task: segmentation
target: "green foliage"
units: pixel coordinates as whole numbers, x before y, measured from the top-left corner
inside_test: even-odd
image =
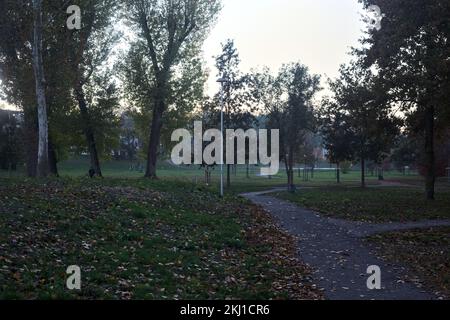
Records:
[[[293,63],[282,66],[276,79],[267,73],[259,76],[260,100],[268,115],[267,126],[271,129],[280,129],[280,154],[282,159],[288,161],[285,156],[292,153],[296,160],[303,163],[307,144],[306,145],[308,134],[316,130],[316,117],[313,106],[313,97],[320,89],[319,85],[320,81],[320,76],[310,74],[307,67],[299,63]]]
[[[77,102],[73,93],[77,83],[81,81],[88,94],[87,100],[90,106],[91,124],[99,141],[101,153],[108,155],[111,147],[117,144],[117,118],[115,114],[118,104],[117,94],[105,93],[114,86],[110,83],[105,83],[105,79],[111,78],[111,74],[103,68],[108,59],[110,51],[118,36],[112,29],[112,21],[117,10],[116,1],[108,0],[74,0],[71,4],[78,5],[83,9],[82,16],[83,29],[71,31],[64,27],[67,20],[66,7],[53,1],[44,1],[43,13],[44,27],[44,49],[43,54],[46,83],[46,95],[48,107],[49,129],[49,139],[56,151],[57,160],[62,160],[68,157],[70,151],[81,152],[87,149],[83,129],[86,121],[80,117]],[[30,9],[26,1],[13,1],[7,0],[0,3],[2,11],[10,14],[2,14],[0,18],[0,32],[2,39],[0,46],[0,68],[4,94],[8,101],[23,110],[25,119],[24,128],[26,132],[25,147],[32,155],[34,141],[31,137],[36,134],[35,125],[36,120],[34,82],[31,60],[31,48],[26,44],[32,41],[32,21]]]
[[[356,158],[373,161],[379,163],[388,156],[395,138],[399,132],[402,122],[392,114],[391,106],[386,102],[384,93],[370,69],[365,69],[360,61],[353,61],[349,64],[341,66],[339,78],[334,81],[330,81],[330,86],[333,93],[332,101],[324,104],[325,108],[325,125],[333,125],[325,129],[325,137],[331,147],[335,145],[336,149],[331,148],[333,155],[339,160],[348,160]],[[341,146],[335,143],[342,138],[349,138],[345,145]]]
[[[0,109],[0,169],[7,170],[17,170],[18,165],[23,159],[23,132],[17,117],[20,115],[16,112],[10,111]]]
[[[424,161],[423,170],[426,175],[426,195],[429,200],[433,200],[436,177],[439,173],[436,163],[436,152],[434,140],[437,133],[447,130],[450,117],[450,65],[449,54],[450,46],[449,42],[450,28],[450,3],[445,0],[428,1],[418,0],[405,1],[401,0],[360,0],[365,6],[378,5],[383,13],[382,30],[371,30],[363,41],[364,48],[355,52],[364,60],[364,67],[377,70],[377,77],[386,95],[387,100],[405,113],[409,124],[418,132],[423,133],[424,137],[424,145],[422,151]]]
[[[123,94],[129,104],[129,114],[132,118],[136,128],[138,136],[144,144],[141,150],[141,157],[145,159],[148,148],[148,138],[150,134],[150,124],[152,121],[155,102],[154,97],[156,86],[154,79],[155,76],[152,65],[145,51],[145,44],[138,40],[132,44],[128,53],[118,62],[117,67],[120,73],[120,77],[124,85]],[[171,137],[173,130],[190,126],[192,112],[203,99],[203,90],[207,77],[203,60],[196,55],[181,61],[170,79],[167,100],[168,108],[164,116],[164,120],[165,124],[161,134],[161,142],[164,146],[164,150],[169,150],[172,144]]]
[[[205,104],[206,113],[209,113],[209,127],[217,128],[220,123],[220,112],[222,102],[224,107],[224,124],[226,129],[242,129],[246,130],[255,126],[256,119],[252,113],[255,109],[255,105],[256,101],[252,89],[252,82],[249,74],[244,74],[239,70],[240,62],[239,54],[233,40],[227,40],[222,46],[222,51],[219,55],[215,57],[215,61],[217,72],[217,77],[226,81],[221,84],[221,89],[214,97],[211,101]]]
[[[201,50],[201,46],[205,39],[221,8],[221,2],[217,0],[178,0],[174,1],[152,0],[126,0],[125,5],[129,25],[135,33],[137,40],[137,52],[143,54],[132,65],[137,66],[138,78],[142,84],[151,81],[150,92],[145,92],[145,100],[150,101],[152,109],[151,114],[144,114],[151,122],[149,139],[146,177],[155,178],[157,158],[160,151],[161,135],[167,127],[167,113],[171,105],[170,97],[174,97],[173,92],[181,88],[188,89],[186,82],[177,86],[173,84],[175,74],[183,74],[182,70],[198,57]],[[138,93],[138,97],[142,97],[142,93]],[[190,95],[183,95],[184,99]]]
[[[336,104],[328,99],[324,99],[319,113],[320,115],[320,129],[323,139],[323,144],[327,151],[327,155],[330,162],[338,164],[338,163],[347,162],[353,159],[354,155],[354,150],[356,142],[356,137],[352,129],[350,120],[347,115],[340,111]],[[345,174],[342,164],[341,166]]]
[[[448,55],[450,45],[448,40],[450,33],[450,5],[448,1],[442,0],[431,1],[415,0],[408,1],[400,0],[360,0],[365,6],[378,5],[383,13],[382,30],[371,30],[363,41],[365,47],[357,53],[364,57],[366,66],[372,65],[377,68],[378,76],[391,100],[397,102],[405,112],[418,109],[412,113],[423,113],[425,108],[430,105],[435,105],[437,118],[442,118],[441,124],[445,125],[445,117],[448,123],[450,95],[450,63]]]

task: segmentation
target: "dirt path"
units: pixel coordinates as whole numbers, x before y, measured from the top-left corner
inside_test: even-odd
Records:
[[[289,202],[266,195],[279,189],[264,192],[248,193],[242,196],[261,206],[273,215],[284,229],[299,238],[299,255],[301,260],[313,267],[316,271],[314,277],[319,286],[325,290],[325,296],[329,299],[344,300],[348,299],[407,300],[426,300],[438,298],[411,284],[403,282],[401,276],[406,272],[404,267],[388,264],[377,257],[371,245],[363,240],[364,236],[382,232],[436,226],[450,226],[450,221],[428,221],[413,223],[367,224],[323,217],[312,211],[301,208]],[[368,290],[367,285],[367,266],[376,265],[381,268],[382,290]]]

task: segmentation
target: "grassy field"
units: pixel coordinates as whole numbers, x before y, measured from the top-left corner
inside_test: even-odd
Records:
[[[384,259],[390,262],[400,264],[407,267],[407,272],[405,275],[405,280],[422,283],[442,298],[450,299],[450,228],[436,228],[425,230],[416,230],[384,234],[371,237],[368,240],[376,246],[379,253]]]
[[[450,219],[450,192],[443,189],[436,194],[436,201],[432,202],[426,200],[422,190],[415,188],[408,188],[388,187],[378,188],[340,187],[325,187],[306,189],[301,189],[294,194],[286,192],[275,193],[274,195],[282,199],[290,201],[319,212],[327,216],[351,220],[373,222],[406,221],[414,221],[428,219]]]
[[[236,174],[232,174],[232,185],[223,200],[218,197],[219,183],[219,169],[213,170],[211,186],[205,186],[203,179],[204,172],[197,167],[174,167],[166,163],[161,163],[158,173],[160,180],[152,181],[141,178],[144,172],[131,170],[129,162],[103,162],[104,179],[88,179],[86,172],[89,164],[85,159],[62,162],[59,167],[61,178],[45,180],[26,179],[21,173],[0,172],[0,299],[216,299],[236,298],[243,299],[319,299],[323,297],[310,281],[311,270],[296,260],[296,240],[279,230],[267,213],[239,198],[236,194],[285,186],[286,179],[283,171],[271,178],[259,176],[259,167],[252,167],[248,179],[245,167],[239,167]],[[318,171],[306,181],[296,174],[296,183],[300,186],[296,194],[280,192],[276,196],[319,211],[326,215],[362,221],[399,221],[442,218],[450,218],[450,190],[446,181],[440,181],[437,201],[431,204],[423,200],[422,180],[416,175],[404,176],[396,172],[386,173],[386,179],[412,185],[412,188],[359,188],[359,171],[342,175],[342,184],[337,187],[334,171]],[[70,265],[79,265],[82,270],[82,288],[80,292],[68,291],[65,286],[66,268]],[[375,186],[380,184],[376,177],[368,175],[368,185]]]
[[[236,197],[228,196],[223,200],[208,190],[182,181],[150,181],[143,179],[75,179],[65,178],[43,181],[2,178],[0,182],[0,299],[269,299],[321,299],[321,293],[313,288],[309,278],[310,270],[296,260],[295,240],[279,231],[266,213]],[[79,265],[82,271],[82,291],[70,291],[66,289],[66,268],[70,265]]]
[[[284,186],[286,183],[286,175],[283,167],[281,167],[279,174],[270,178],[260,176],[260,167],[254,166],[250,166],[250,177],[247,178],[245,166],[238,166],[236,174],[231,173],[232,186],[230,192],[236,193],[241,192],[265,190],[272,187]],[[200,185],[204,184],[204,171],[197,166],[173,166],[166,162],[160,161],[158,167],[158,176],[164,179],[179,179]],[[104,177],[115,178],[141,178],[144,174],[143,170],[131,170],[132,165],[137,164],[126,161],[105,161],[101,163]],[[308,174],[308,180],[303,180],[303,173],[297,170],[295,176],[295,182],[302,186],[336,186],[336,173],[333,171],[315,170],[314,175]],[[61,177],[86,177],[89,164],[86,159],[78,159],[65,161],[59,164],[59,169]],[[422,178],[413,173],[409,175],[404,175],[399,172],[391,171],[385,174],[386,179],[392,181],[397,181],[408,184],[422,186],[423,182]],[[360,183],[360,171],[351,171],[347,174],[341,174],[341,184],[345,186],[358,186]],[[216,167],[212,172],[212,185],[218,188],[220,180],[220,167]],[[376,185],[380,183],[377,176],[368,174],[366,182],[370,185]],[[145,163],[141,163],[141,167],[145,165]]]
[[[272,187],[285,186],[287,178],[283,167],[280,167],[280,171],[277,175],[270,178],[260,176],[260,167],[255,166],[251,166],[250,171],[250,178],[246,178],[246,166],[238,166],[237,172],[231,175],[232,185],[230,192],[240,192],[265,190]],[[197,166],[174,166],[161,160],[158,164],[158,176],[162,178],[172,180],[172,179],[181,180],[202,185],[204,180],[204,171]],[[141,178],[144,174],[143,168],[146,163],[140,162],[141,170],[132,169],[132,166],[136,167],[136,163],[132,163],[128,161],[102,161],[102,170],[105,177],[110,178]],[[303,172],[295,171],[295,183],[301,186],[336,186],[336,173],[332,170],[315,170],[313,176],[310,173],[306,182],[303,178]],[[58,164],[60,176],[73,178],[86,177],[89,166],[89,161],[85,158],[64,161]],[[421,187],[423,186],[423,179],[413,172],[408,176],[396,171],[387,171],[385,175],[386,180],[399,182]],[[346,186],[358,186],[360,183],[360,173],[357,169],[346,174],[341,174],[341,185]],[[220,167],[216,167],[212,172],[212,184],[218,187],[220,179]],[[0,177],[17,177],[19,178],[24,176],[23,170],[8,173],[0,170]],[[367,183],[370,185],[379,185],[378,176],[367,173]],[[445,178],[440,178],[440,185],[450,188],[450,184]]]

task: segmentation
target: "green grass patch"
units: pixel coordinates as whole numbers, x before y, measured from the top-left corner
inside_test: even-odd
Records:
[[[412,221],[432,219],[450,219],[450,192],[437,192],[435,201],[427,201],[422,190],[414,188],[399,188],[395,187],[373,188],[343,187],[323,187],[321,188],[301,189],[294,193],[283,192],[274,194],[276,197],[293,202],[301,206],[306,207],[319,212],[327,216],[332,217],[359,221],[378,222],[401,221]]]
[[[321,299],[320,293],[313,288],[309,278],[310,270],[295,260],[295,241],[277,229],[268,216],[239,198],[229,195],[222,199],[209,189],[180,179],[153,181],[145,179],[99,179],[73,178],[38,180],[12,178],[0,180],[0,299],[253,299]],[[82,271],[82,291],[69,291],[66,287],[66,268],[71,265],[79,265]]]
[[[286,173],[282,165],[278,174],[270,178],[260,176],[260,166],[250,166],[248,177],[246,165],[239,165],[236,169],[231,171],[231,188],[226,189],[227,193],[234,194],[246,192],[261,191],[276,187],[285,186],[287,182]],[[200,167],[195,165],[189,166],[175,166],[166,161],[161,160],[158,163],[157,175],[165,181],[182,181],[200,186],[204,185],[204,172]],[[140,181],[144,174],[144,170],[136,170],[136,162],[124,161],[105,161],[101,162],[103,175],[108,178],[113,178],[114,181],[127,179]],[[296,184],[303,186],[327,187],[336,185],[336,172],[333,170],[315,170],[313,174],[309,172],[307,180],[304,179],[304,175],[302,170],[296,170],[294,179]],[[66,179],[75,179],[86,178],[90,166],[88,157],[82,157],[78,159],[72,159],[64,161],[58,164],[59,174]],[[390,171],[385,173],[385,179],[420,186],[424,184],[423,179],[416,174],[404,175],[396,171]],[[342,185],[351,186],[358,186],[360,183],[360,173],[357,169],[341,175],[341,181]],[[220,176],[220,168],[216,167],[212,172],[211,190],[219,192]],[[16,179],[24,176],[24,169],[20,168],[19,172],[14,172],[0,171],[0,177]],[[375,174],[367,173],[367,183],[371,185],[375,185],[379,184],[378,178]],[[441,185],[449,186],[450,185],[446,179],[441,179]],[[145,162],[141,160],[140,168],[144,168]]]

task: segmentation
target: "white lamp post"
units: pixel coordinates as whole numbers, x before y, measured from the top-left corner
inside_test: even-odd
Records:
[[[220,101],[221,107],[221,130],[222,136],[223,138],[224,124],[224,97],[223,99],[224,91],[224,84],[229,82],[226,78],[221,78],[216,81],[221,84],[221,97]],[[224,169],[224,141],[222,141],[221,150],[221,156],[220,154],[221,160],[221,171],[220,190],[220,196],[224,198],[224,181],[223,177]]]

